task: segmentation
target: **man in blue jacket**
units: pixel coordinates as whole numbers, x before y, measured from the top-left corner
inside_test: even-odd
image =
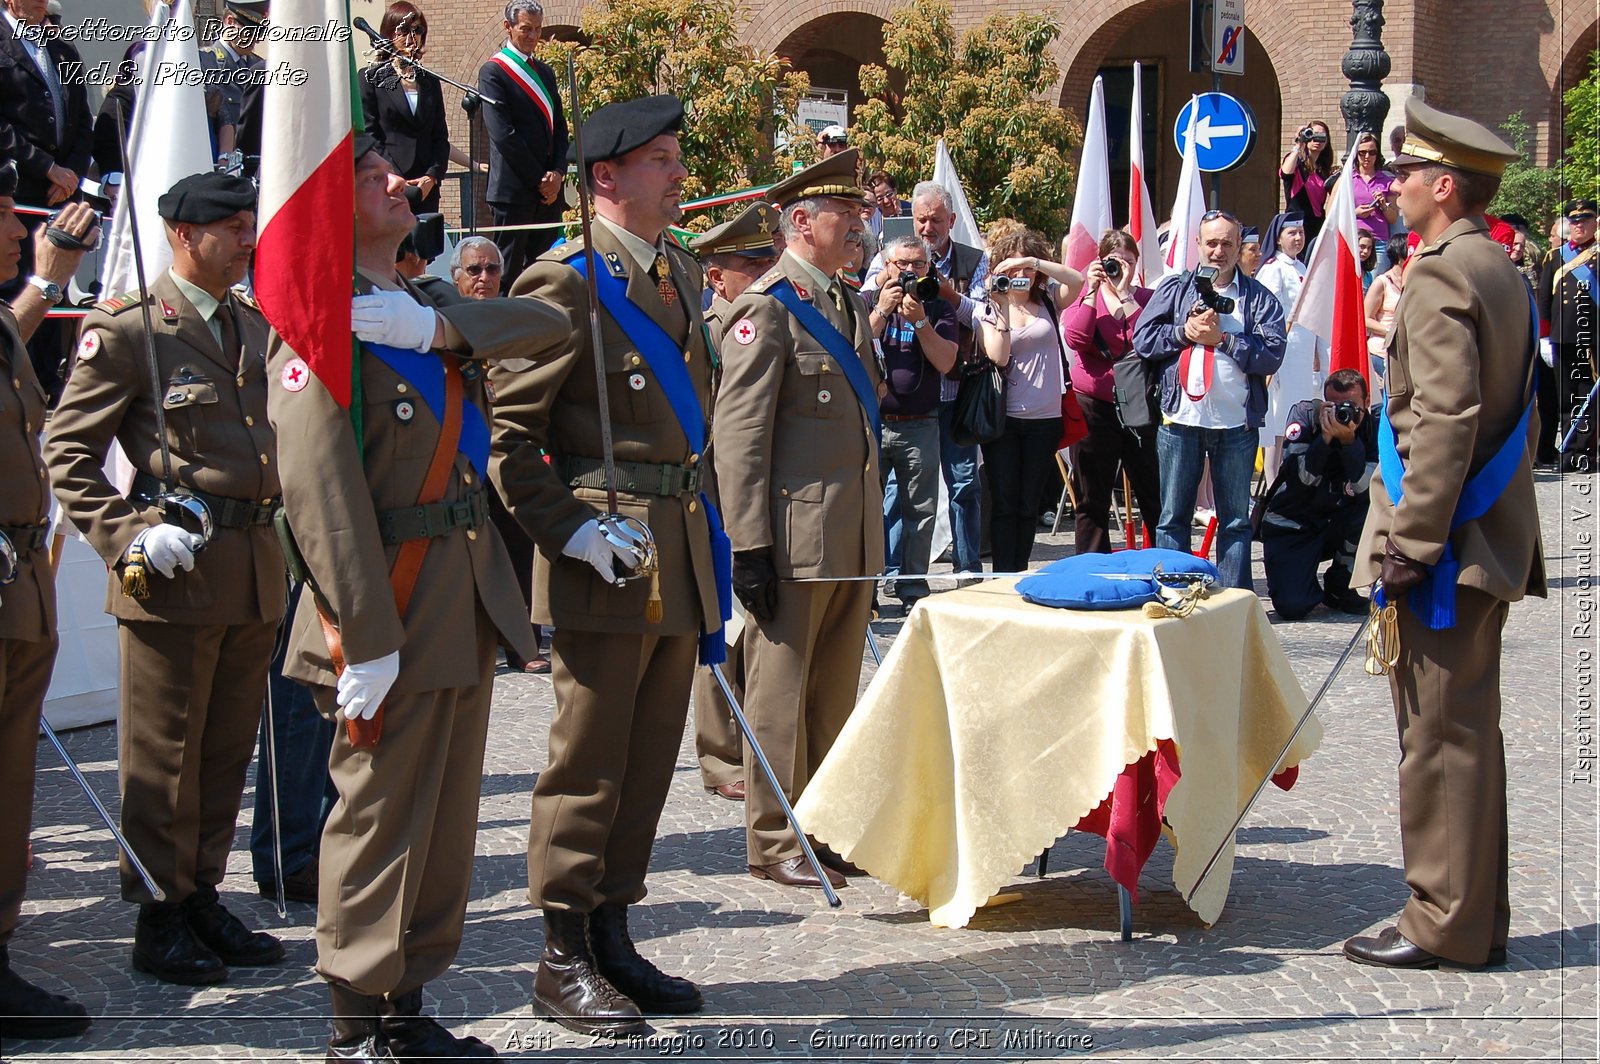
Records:
[[[1285,353],[1286,331],[1282,307],[1267,288],[1237,270],[1241,237],[1241,224],[1228,212],[1212,211],[1203,216],[1198,235],[1201,269],[1164,278],[1141,317],[1134,336],[1135,354],[1160,366],[1162,422],[1157,435],[1162,511],[1156,533],[1156,546],[1188,551],[1197,489],[1209,457],[1218,515],[1218,564],[1224,585],[1251,589],[1249,507],[1258,432],[1267,412],[1267,377],[1280,367]],[[1216,270],[1208,286],[1196,277],[1208,266]]]

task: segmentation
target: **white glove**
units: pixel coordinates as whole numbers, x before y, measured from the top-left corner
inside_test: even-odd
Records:
[[[601,530],[597,520],[591,519],[577,530],[562,549],[563,555],[588,563],[609,583],[620,586],[624,581],[617,575],[613,562],[620,562],[623,568],[631,569],[637,566],[640,560],[635,553],[610,541]]]
[[[336,700],[347,720],[370,719],[374,716],[397,678],[400,666],[400,653],[396,651],[368,662],[348,664],[338,678]]]
[[[405,350],[426,351],[431,349],[437,326],[437,315],[433,309],[420,304],[407,292],[382,291],[352,297],[352,331],[361,341],[386,345]]]
[[[1546,365],[1555,369],[1553,345],[1549,337],[1539,338],[1538,345],[1540,356]]]
[[[130,546],[138,546],[142,549],[149,564],[163,577],[172,578],[179,566],[186,572],[194,570],[194,552],[200,544],[200,538],[172,524],[160,524],[141,531]]]

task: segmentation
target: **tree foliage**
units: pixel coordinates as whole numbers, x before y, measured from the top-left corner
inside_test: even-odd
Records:
[[[1563,100],[1566,107],[1566,131],[1572,140],[1564,171],[1564,178],[1574,197],[1600,198],[1600,50],[1591,55],[1589,72],[1584,78],[1565,93]]]
[[[916,0],[893,13],[884,30],[884,52],[889,69],[875,65],[862,66],[859,83],[868,99],[855,110],[851,141],[861,147],[869,166],[881,166],[903,182],[931,176],[938,138],[945,140],[979,223],[1014,216],[1053,238],[1067,228],[1075,179],[1074,159],[1082,138],[1082,128],[1071,115],[1042,98],[1054,85],[1060,73],[1048,49],[1060,32],[1052,19],[1032,14],[996,15],[958,37],[953,33],[951,0]]]
[[[738,32],[745,13],[738,5],[703,4],[690,0],[607,0],[585,6],[580,23],[581,45],[551,40],[540,43],[540,56],[556,70],[565,96],[566,56],[575,54],[581,106],[586,114],[606,104],[659,93],[671,93],[684,101],[687,117],[679,138],[690,177],[685,181],[685,199],[775,180],[789,172],[792,158],[771,148],[775,140],[809,142],[809,137],[795,137],[794,116],[809,80],[778,57],[761,55],[739,41]]]
[[[1489,208],[1489,213],[1498,216],[1510,213],[1520,214],[1527,219],[1536,238],[1542,243],[1544,234],[1562,204],[1562,167],[1559,161],[1549,167],[1540,167],[1532,162],[1531,153],[1532,140],[1531,129],[1522,112],[1518,111],[1510,115],[1499,127],[1507,140],[1522,156],[1505,170],[1498,193]]]

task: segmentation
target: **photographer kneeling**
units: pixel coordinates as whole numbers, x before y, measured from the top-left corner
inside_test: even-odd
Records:
[[[1292,621],[1306,616],[1319,602],[1338,612],[1365,613],[1368,602],[1350,586],[1355,551],[1367,512],[1369,487],[1377,462],[1377,408],[1370,409],[1366,383],[1358,372],[1346,368],[1331,375],[1323,387],[1324,399],[1303,401],[1292,407],[1285,431],[1285,449],[1279,475],[1268,495],[1260,527],[1269,594],[1279,617]],[[1321,561],[1333,561],[1319,585],[1317,570]]]

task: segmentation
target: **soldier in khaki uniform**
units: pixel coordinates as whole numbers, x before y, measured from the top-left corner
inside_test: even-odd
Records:
[[[1398,607],[1399,658],[1389,678],[1400,738],[1400,816],[1406,880],[1411,893],[1397,926],[1345,942],[1345,956],[1360,963],[1396,968],[1477,967],[1504,963],[1509,923],[1506,773],[1500,723],[1501,632],[1511,602],[1546,592],[1531,466],[1539,419],[1532,409],[1535,327],[1526,285],[1481,217],[1515,151],[1482,126],[1412,101],[1406,105],[1406,144],[1395,162],[1400,207],[1422,242],[1407,266],[1405,291],[1389,338],[1386,389],[1388,440],[1380,429],[1380,465],[1357,558],[1356,583],[1381,579],[1383,596]]]
[[[777,211],[765,202],[758,202],[691,241],[691,249],[700,257],[713,298],[704,318],[713,351],[718,347],[733,301],[774,265],[778,250],[774,242],[780,239]],[[729,800],[744,801],[746,794],[741,737],[723,694],[708,669],[696,674],[694,689],[696,748],[704,786],[707,791]],[[731,645],[724,671],[738,698],[744,682],[742,640]]]
[[[335,738],[329,771],[340,796],[325,826],[320,855],[317,970],[330,984],[334,1028],[327,1059],[370,1061],[495,1056],[478,1038],[457,1038],[422,1011],[422,985],[446,973],[459,948],[470,887],[494,662],[500,640],[531,656],[532,635],[506,549],[489,521],[484,479],[488,457],[487,403],[480,360],[507,357],[540,358],[567,338],[567,315],[535,300],[465,301],[449,291],[427,296],[395,273],[395,249],[413,226],[401,176],[364,135],[356,140],[356,264],[367,293],[354,299],[352,326],[361,343],[362,437],[312,367],[274,333],[270,369],[270,408],[285,472],[285,509],[309,578],[296,606],[285,675],[311,686],[320,711],[345,723]],[[457,386],[461,429],[455,447],[441,442],[443,403]],[[435,477],[444,485],[438,501],[420,506],[424,484]],[[401,554],[404,544],[423,544],[419,562]],[[352,745],[356,733],[377,733],[376,745]],[[413,588],[403,610],[396,600],[406,582]]]
[[[690,445],[690,431],[706,438],[713,372],[700,311],[702,289],[697,264],[662,235],[678,217],[683,169],[676,135],[684,112],[675,97],[658,96],[600,107],[581,126],[595,213],[592,257],[577,240],[547,252],[516,280],[512,293],[541,295],[570,311],[574,331],[563,354],[546,366],[518,371],[494,369],[496,480],[507,508],[537,542],[534,620],[554,626],[552,652],[557,711],[550,733],[548,763],[534,787],[529,842],[530,899],[544,912],[545,944],[534,986],[534,1010],[580,1032],[613,1036],[646,1029],[640,1013],[688,1013],[703,1005],[694,983],[665,975],[638,954],[628,932],[628,907],[642,900],[651,849],[680,744],[701,637],[722,640],[711,534],[702,486],[703,444]],[[659,588],[648,578],[616,585],[614,571],[632,565],[633,552],[613,546],[596,522],[608,508],[588,298],[579,268],[591,260],[599,273],[600,327],[621,514],[640,519],[652,530],[659,554]],[[682,406],[675,408],[666,391],[672,380],[681,385]],[[702,423],[685,426],[680,409]]]
[[[283,557],[269,523],[280,492],[274,435],[266,417],[266,321],[229,287],[243,277],[254,243],[254,187],[242,179],[211,173],[183,178],[158,200],[174,264],[149,284],[159,391],[151,378],[137,294],[101,302],[84,320],[76,361],[44,447],[54,490],[66,514],[111,568],[106,610],[118,620],[121,657],[119,739],[123,830],[164,894],[158,902],[124,859],[121,897],[140,905],[132,965],[165,981],[195,985],[223,981],[227,967],[277,963],[285,951],[273,936],[250,932],[217,899],[259,722],[276,627],[285,607]],[[174,487],[201,498],[216,525],[210,543],[162,518],[163,467],[156,420],[157,402],[163,406]],[[114,439],[137,471],[127,497],[107,479],[103,464]],[[148,594],[138,598],[139,571],[143,569]]]
[[[872,597],[871,583],[789,583],[790,578],[863,576],[881,572],[885,560],[876,403],[882,387],[865,302],[837,276],[859,244],[863,227],[854,148],[816,164],[769,190],[780,209],[787,248],[774,267],[734,302],[722,341],[723,373],[718,399],[716,469],[734,553],[734,588],[749,614],[743,638],[747,718],[790,799],[796,799],[835,740],[854,706]],[[787,886],[820,888],[770,786],[746,757],[748,867],[753,875]],[[824,848],[817,850],[837,887],[854,868]]]
[[[54,581],[47,550],[50,504],[49,484],[38,441],[45,419],[45,396],[24,346],[73,274],[84,252],[62,250],[41,237],[35,241],[33,262],[37,271],[10,305],[0,301],[0,1013],[6,1038],[52,1038],[79,1035],[91,1025],[83,1006],[30,984],[10,969],[9,944],[18,924],[28,865],[28,840],[40,717],[57,648]],[[14,279],[26,228],[14,212],[17,169],[9,163],[0,169],[0,286]],[[84,204],[69,205],[54,223],[91,245],[95,240],[93,212]]]

